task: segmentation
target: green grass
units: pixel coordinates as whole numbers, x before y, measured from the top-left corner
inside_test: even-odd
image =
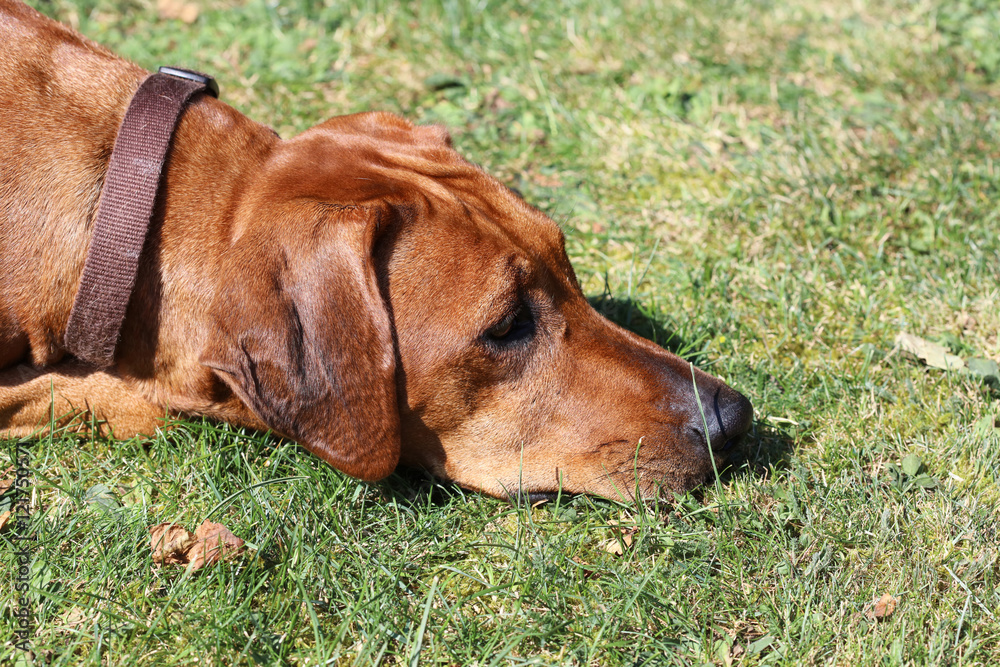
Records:
[[[33,522],[41,544],[32,561],[33,660],[46,664],[628,665],[657,664],[1000,665],[1000,391],[965,375],[930,369],[892,348],[900,330],[945,343],[958,355],[1000,358],[1000,111],[1000,16],[987,0],[834,2],[824,0],[480,2],[210,3],[192,25],[161,19],[147,0],[56,1],[39,7],[148,68],[169,62],[214,73],[228,102],[288,137],[331,115],[379,108],[451,127],[456,146],[559,221],[584,289],[605,312],[720,375],[752,398],[758,420],[744,450],[718,484],[672,503],[629,506],[579,496],[529,509],[466,493],[411,473],[372,486],[346,478],[291,443],[194,422],[148,441],[81,441],[57,435],[30,443]],[[147,526],[174,519],[192,528],[206,518],[224,523],[254,547],[243,558],[195,573],[152,566]],[[14,627],[9,531],[0,537],[0,642]],[[885,592],[900,600],[894,615],[876,623],[864,613]],[[617,557],[604,547],[633,526],[635,542]],[[0,663],[30,663],[9,641],[0,646]],[[86,492],[100,483],[114,493],[103,505]]]

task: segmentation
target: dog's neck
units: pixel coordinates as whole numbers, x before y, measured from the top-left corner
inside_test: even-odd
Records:
[[[0,62],[6,76],[20,82],[20,94],[0,104],[0,173],[9,175],[0,182],[0,255],[6,259],[0,270],[0,368],[28,359],[36,366],[54,365],[66,355],[61,342],[79,281],[116,132],[132,95],[146,73],[65,30],[50,30],[26,20],[21,29],[38,31],[40,37],[31,43],[72,66],[57,71],[62,78],[73,75],[73,82],[55,78],[40,83],[29,65],[40,57],[0,45]],[[134,291],[143,292],[145,298],[132,300],[153,306],[140,313],[131,305],[121,335],[135,338],[138,347],[156,349],[173,313],[184,308],[206,308],[211,298],[206,258],[214,256],[204,246],[228,243],[226,232],[243,186],[277,141],[272,131],[213,99],[203,97],[189,108],[175,135]],[[43,146],[34,145],[31,138],[43,134],[53,138]],[[180,289],[160,290],[166,276]],[[169,335],[195,335],[200,332],[173,332]],[[17,161],[17,169],[5,167],[7,161]],[[136,355],[118,361],[128,366]],[[170,246],[160,242],[170,237]]]
[[[230,245],[230,232],[243,192],[278,140],[269,128],[249,120],[230,107],[212,98],[201,97],[187,110],[176,132],[158,197],[132,299],[121,335],[131,341],[119,356],[118,364],[124,371],[143,374],[139,364],[165,364],[171,360],[160,359],[156,352],[172,337],[175,342],[204,340],[205,331],[188,330],[193,324],[188,312],[207,312],[214,296],[216,263]],[[144,312],[138,311],[136,304],[143,304]],[[165,284],[172,286],[168,292],[162,288]]]

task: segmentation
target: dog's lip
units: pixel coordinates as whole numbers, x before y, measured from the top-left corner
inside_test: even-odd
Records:
[[[533,506],[537,504],[548,502],[554,502],[558,496],[558,494],[554,492],[527,492],[526,496],[529,504]],[[511,499],[512,503],[516,501],[516,497]]]
[[[728,452],[743,440],[743,434],[742,434],[729,437],[722,445],[716,446],[711,446],[710,449],[713,454],[720,454]],[[696,438],[700,441],[702,445],[706,444],[702,429],[695,428],[693,431]]]
[[[558,498],[559,494],[553,491],[547,491],[543,492],[537,491],[530,491],[519,490],[521,491],[507,492],[503,497],[512,505],[518,505],[522,504],[526,501],[528,505],[535,506],[533,505],[549,502],[553,502]],[[570,495],[568,492],[563,495]]]

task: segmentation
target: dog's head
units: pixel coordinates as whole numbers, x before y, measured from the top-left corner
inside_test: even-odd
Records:
[[[713,458],[748,431],[753,408],[741,394],[670,353],[600,317],[584,297],[565,252],[563,235],[555,223],[454,151],[444,130],[414,126],[392,115],[374,113],[336,118],[278,146],[248,189],[237,211],[213,316],[218,331],[202,358],[265,423],[352,475],[377,480],[402,462],[489,494],[581,492],[619,498],[690,489],[713,471]]]

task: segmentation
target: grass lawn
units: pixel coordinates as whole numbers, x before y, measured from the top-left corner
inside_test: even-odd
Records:
[[[743,450],[716,484],[672,502],[634,506],[578,496],[531,508],[476,496],[409,471],[374,485],[351,480],[289,442],[202,422],[185,423],[150,440],[80,440],[57,435],[28,443],[38,546],[32,553],[30,600],[37,627],[30,656],[15,648],[15,553],[9,530],[0,535],[0,664],[107,665],[385,665],[1000,664],[1000,386],[970,373],[939,370],[894,346],[901,331],[942,344],[958,357],[1000,360],[1000,15],[989,0],[832,2],[827,0],[534,0],[432,0],[416,3],[210,0],[180,21],[183,2],[143,0],[52,0],[35,6],[148,68],[175,63],[215,74],[225,101],[288,137],[332,115],[378,108],[450,127],[457,147],[561,223],[583,289],[606,314],[724,378],[754,401],[757,422]],[[206,518],[226,525],[253,548],[234,560],[195,572],[151,563],[148,526],[172,520],[193,528]],[[18,444],[0,442],[2,472]],[[896,601],[886,609],[873,605],[884,594]]]

